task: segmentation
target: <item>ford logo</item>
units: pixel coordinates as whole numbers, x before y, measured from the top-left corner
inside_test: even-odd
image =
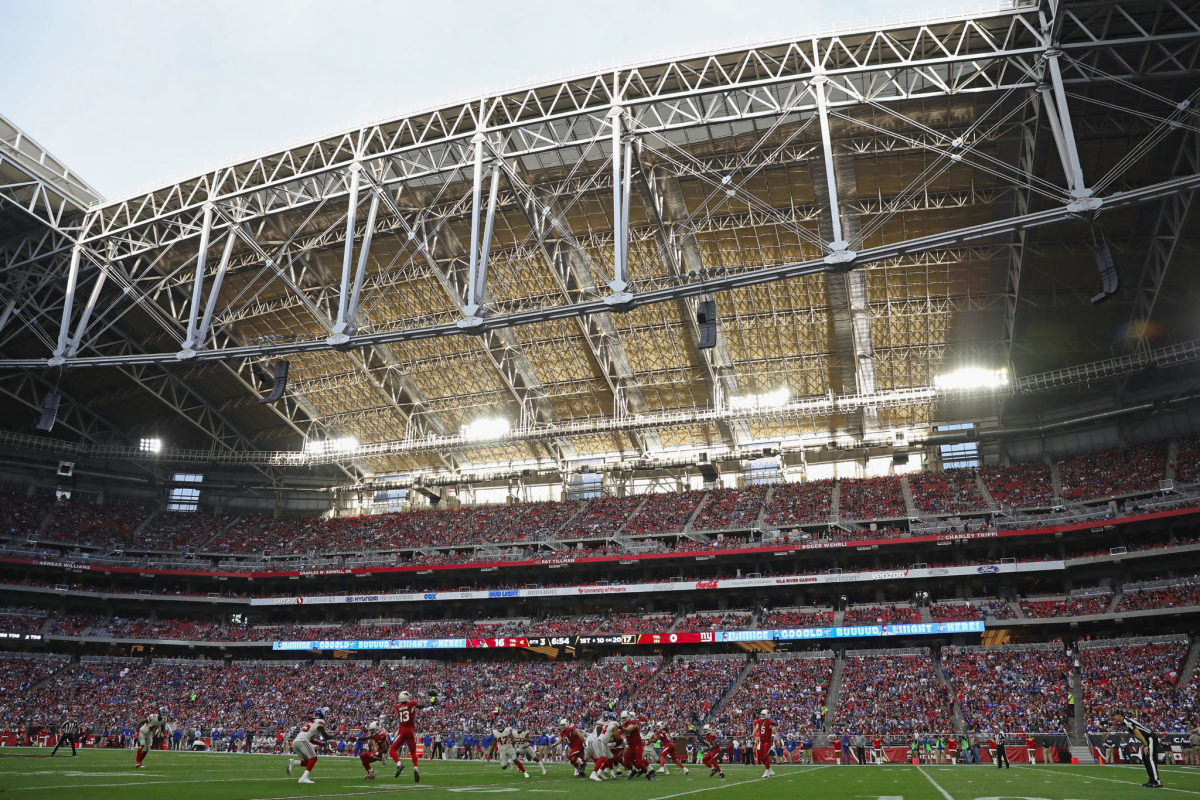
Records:
[[[985,574],[992,573],[997,573],[1001,570],[998,566],[994,565],[985,565],[977,568],[977,572]]]

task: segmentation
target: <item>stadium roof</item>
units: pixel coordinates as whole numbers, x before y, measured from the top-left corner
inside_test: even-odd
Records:
[[[107,203],[4,120],[0,156],[0,386],[10,445],[48,446],[28,438],[47,390],[64,395],[56,437],[102,445],[154,435],[220,459],[276,464],[306,441],[352,439],[377,446],[321,456],[355,475],[506,465],[520,467],[697,451],[732,451],[926,429],[935,422],[1022,415],[1052,389],[1076,403],[1102,383],[1109,401],[1179,385],[1200,348],[1194,193],[1200,182],[1200,6],[1147,0],[1046,3],[1006,6],[981,15],[702,54],[496,95],[371,126],[227,167],[133,198]],[[1017,397],[957,399],[934,388],[936,375],[964,366],[1009,369]],[[1109,252],[1119,271],[1121,290],[1101,305],[1097,259]],[[291,363],[284,399],[263,405],[279,360]],[[716,346],[701,348],[707,299],[716,302]]]

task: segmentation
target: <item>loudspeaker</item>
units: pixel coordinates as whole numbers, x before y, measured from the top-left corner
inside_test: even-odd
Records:
[[[711,462],[703,461],[696,465],[705,483],[713,483],[717,481],[720,474],[720,470],[718,465]]]
[[[44,399],[42,414],[40,421],[36,424],[36,430],[46,432],[50,432],[55,423],[58,410],[61,403],[61,395],[56,392],[49,392]]]
[[[1095,259],[1101,282],[1101,292],[1091,298],[1091,303],[1096,304],[1104,301],[1118,292],[1119,288],[1119,277],[1110,247],[1106,245],[1095,251]]]
[[[893,465],[900,466],[908,464],[909,458],[908,454],[901,453],[893,454]]]
[[[271,391],[267,397],[258,401],[263,404],[269,404],[278,401],[282,396],[286,388],[288,372],[290,364],[285,360],[279,360],[275,365],[273,385]]]
[[[699,334],[698,349],[710,349],[716,346],[716,306],[714,300],[704,300],[699,303],[696,318],[699,328]]]

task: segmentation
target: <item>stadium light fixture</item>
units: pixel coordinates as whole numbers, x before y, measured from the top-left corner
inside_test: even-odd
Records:
[[[139,444],[139,450],[144,453],[158,453],[162,451],[163,444],[161,438],[141,438]]]
[[[460,432],[464,439],[471,441],[491,440],[500,438],[511,430],[511,425],[507,419],[501,418],[485,418],[476,420],[462,427]]]
[[[968,367],[956,370],[952,372],[936,376],[934,380],[934,385],[938,390],[945,391],[983,389],[997,389],[1005,387],[1010,383],[1007,368],[991,369],[976,367]]]
[[[326,440],[312,440],[306,441],[304,449],[307,454],[316,455],[334,453],[346,453],[356,450],[359,446],[358,440],[353,437],[344,437]]]
[[[737,410],[760,409],[780,408],[787,404],[790,398],[790,390],[785,386],[770,392],[737,396],[730,399],[729,404],[730,409]]]

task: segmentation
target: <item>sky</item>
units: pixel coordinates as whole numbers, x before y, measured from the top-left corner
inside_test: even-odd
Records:
[[[110,200],[136,195],[229,163],[371,123],[485,94],[640,62],[891,21],[979,10],[946,0],[690,0],[604,0],[600,2],[511,0],[490,3],[462,0],[119,0],[0,0],[0,112]]]

